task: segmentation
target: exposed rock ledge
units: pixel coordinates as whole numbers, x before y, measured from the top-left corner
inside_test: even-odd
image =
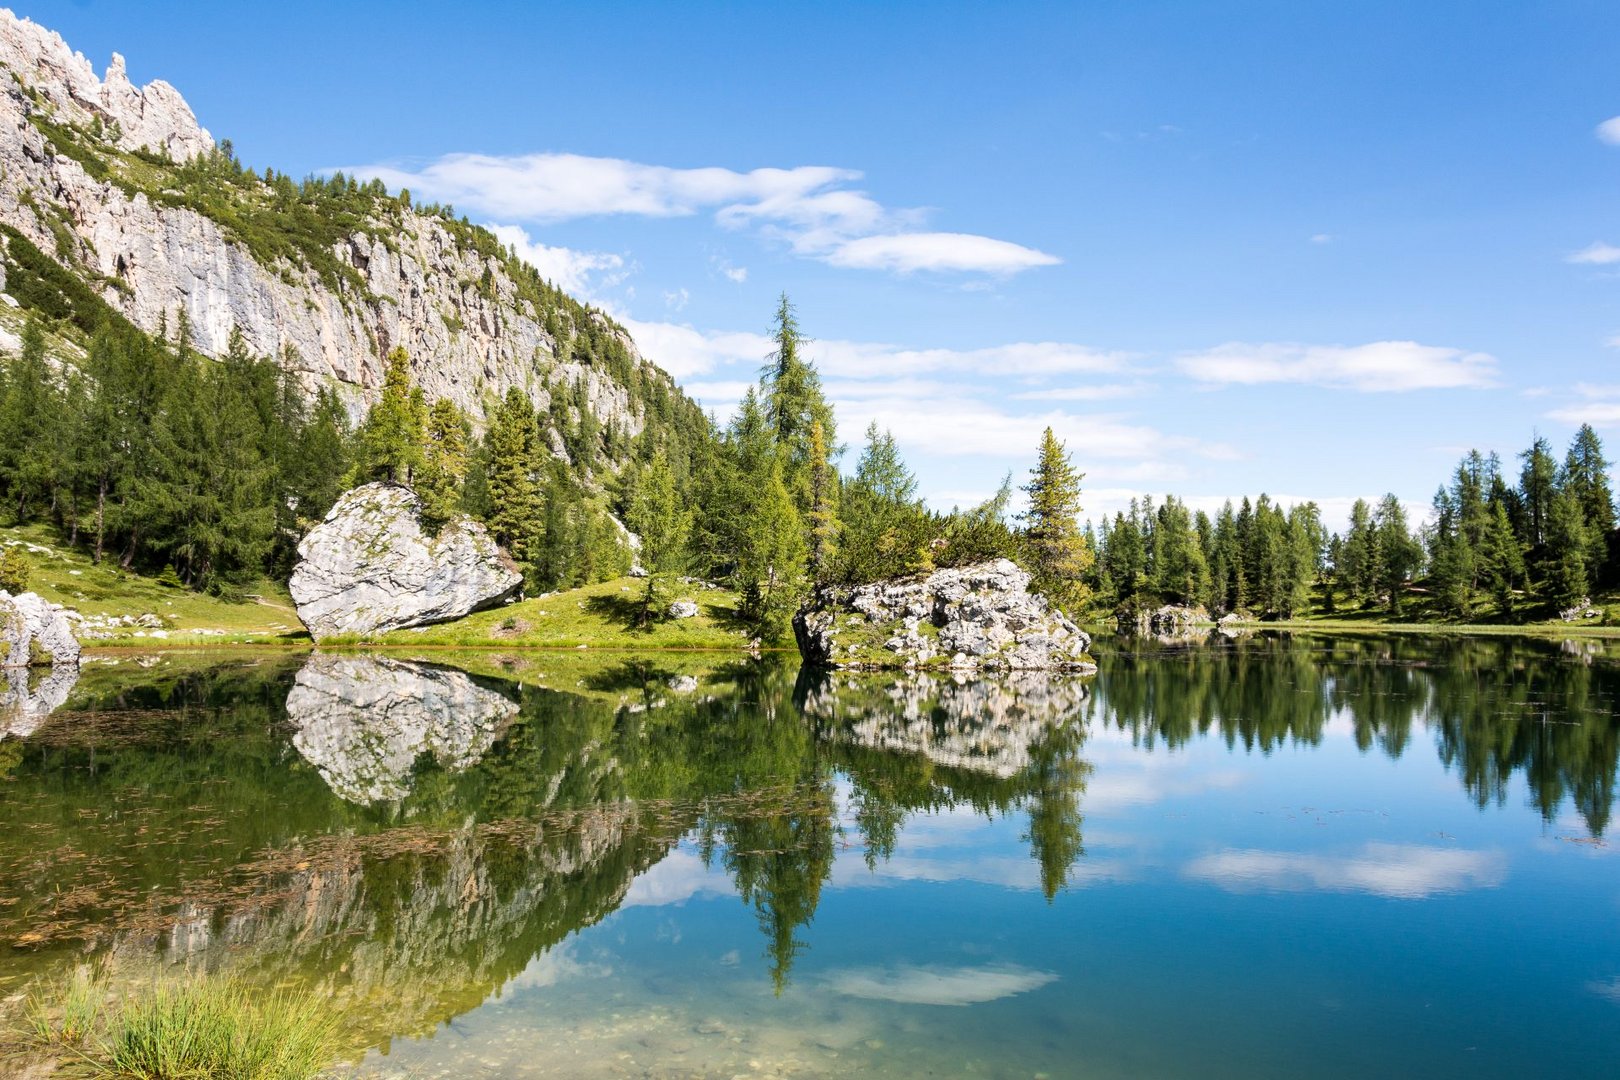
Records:
[[[53,605],[35,593],[24,593],[14,597],[0,589],[0,668],[21,668],[46,665],[76,667],[79,661],[80,646],[61,607]]]
[[[1029,592],[1030,575],[1009,560],[1002,560],[938,571],[928,575],[852,587],[824,587],[794,619],[795,633],[805,662],[816,667],[842,669],[948,668],[954,670],[1063,670],[1093,672],[1097,669],[1087,652],[1092,639],[1039,595]]]
[[[343,634],[364,634],[456,619],[510,597],[520,588],[523,576],[482,525],[464,516],[446,523],[434,537],[422,531],[420,500],[409,488],[374,482],[344,493],[327,517],[299,543],[299,561],[288,584],[299,617],[316,641]]]

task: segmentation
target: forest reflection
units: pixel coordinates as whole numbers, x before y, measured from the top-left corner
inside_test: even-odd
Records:
[[[1319,743],[1345,724],[1361,750],[1393,757],[1426,751],[1423,732],[1478,806],[1504,801],[1517,774],[1549,820],[1572,802],[1595,837],[1608,827],[1620,741],[1615,715],[1616,667],[1602,655],[1524,639],[1262,637],[1175,649],[1121,640],[1095,680],[1037,673],[987,679],[816,674],[768,659],[704,664],[671,657],[611,659],[435,654],[434,662],[361,656],[263,657],[222,666],[171,659],[153,666],[89,667],[64,707],[27,738],[0,741],[0,807],[14,839],[0,854],[0,877],[18,902],[0,906],[0,935],[22,947],[0,963],[0,988],[92,953],[238,969],[275,982],[301,981],[331,996],[364,1046],[425,1031],[476,1006],[565,938],[619,910],[633,881],[685,841],[758,918],[764,967],[779,994],[788,986],[840,849],[854,844],[872,869],[892,858],[916,816],[952,810],[1018,821],[1047,899],[1056,897],[1085,856],[1086,734],[1111,727],[1152,753],[1215,737],[1246,753]]]

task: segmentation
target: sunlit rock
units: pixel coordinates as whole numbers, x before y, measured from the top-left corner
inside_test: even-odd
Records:
[[[795,635],[806,664],[832,669],[949,668],[955,670],[1070,670],[1093,673],[1097,668],[1087,653],[1091,638],[1039,594],[1029,592],[1030,575],[1009,560],[1003,559],[970,566],[937,571],[931,574],[852,587],[825,587],[794,618]]]
[[[420,499],[408,488],[375,482],[345,492],[327,516],[297,547],[300,558],[288,584],[299,617],[316,641],[342,634],[365,634],[456,619],[515,595],[523,576],[482,525],[463,515],[443,525],[435,536],[422,528]]]
[[[339,797],[361,804],[400,800],[410,792],[413,766],[425,753],[446,769],[459,770],[477,763],[520,708],[513,700],[478,685],[463,672],[371,657],[315,655],[300,669],[286,703],[288,718],[296,728],[292,742]]]
[[[13,596],[0,589],[0,668],[22,668],[47,665],[75,668],[79,663],[80,646],[61,607],[49,603],[33,592]]]

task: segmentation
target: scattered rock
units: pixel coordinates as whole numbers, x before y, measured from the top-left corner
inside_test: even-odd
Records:
[[[699,605],[693,601],[684,599],[673,602],[668,612],[674,619],[685,619],[694,617],[699,614]]]
[[[672,692],[684,694],[695,692],[699,684],[698,679],[691,675],[670,676],[666,684]]]
[[[1568,609],[1560,611],[1559,616],[1562,621],[1569,622],[1575,622],[1589,619],[1602,618],[1603,610],[1593,606],[1589,597],[1582,597],[1575,605]]]
[[[436,537],[423,533],[418,497],[404,486],[373,482],[345,493],[327,516],[299,545],[300,560],[288,584],[299,617],[316,641],[340,634],[362,634],[453,620],[486,607],[497,605],[520,588],[523,576],[482,525],[464,516],[445,524]]]
[[[794,618],[795,632],[803,658],[812,667],[848,669],[943,667],[964,670],[1022,670],[1061,669],[1092,672],[1097,668],[1087,653],[1091,638],[1038,594],[1028,592],[1030,575],[1009,560],[1002,560],[938,571],[928,575],[852,587],[825,587]]]
[[[0,667],[22,668],[47,665],[77,667],[81,648],[63,608],[49,603],[35,593],[24,593],[14,597],[0,590]]]

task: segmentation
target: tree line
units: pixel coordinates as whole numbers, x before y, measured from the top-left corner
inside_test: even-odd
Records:
[[[1373,504],[1357,499],[1344,532],[1333,535],[1322,525],[1319,507],[1312,501],[1285,509],[1264,495],[1235,507],[1228,501],[1213,517],[1169,495],[1158,503],[1144,497],[1087,532],[1098,553],[1089,582],[1100,601],[1122,615],[1166,603],[1285,619],[1355,609],[1398,615],[1414,605],[1440,617],[1519,617],[1569,606],[1620,579],[1620,537],[1602,442],[1590,425],[1581,426],[1560,463],[1547,439],[1538,435],[1519,457],[1518,476],[1509,475],[1498,455],[1469,451],[1434,497],[1432,519],[1414,528],[1400,500],[1392,493]]]

